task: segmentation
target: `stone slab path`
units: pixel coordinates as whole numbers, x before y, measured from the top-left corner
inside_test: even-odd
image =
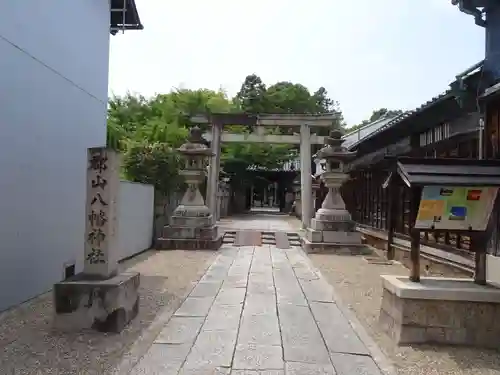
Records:
[[[285,215],[261,214],[248,214],[235,217],[224,218],[218,221],[219,229],[223,231],[240,230],[256,230],[273,232],[278,231],[291,232],[295,232],[300,228],[300,224],[296,218]]]
[[[165,326],[154,343],[132,371],[131,375],[192,375],[196,374],[269,375],[335,375],[382,375],[369,352],[335,302],[331,287],[315,270],[300,248],[279,249],[271,245],[234,247],[226,244],[221,249],[217,258]]]

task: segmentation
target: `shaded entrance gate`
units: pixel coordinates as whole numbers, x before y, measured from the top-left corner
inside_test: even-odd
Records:
[[[301,202],[302,208],[302,226],[306,229],[312,216],[313,210],[311,171],[311,145],[323,145],[325,137],[314,134],[311,130],[322,128],[330,129],[338,118],[338,113],[316,115],[282,114],[267,114],[263,115],[220,113],[213,113],[208,115],[193,116],[190,120],[196,124],[211,125],[211,132],[207,132],[204,136],[211,144],[213,155],[211,159],[207,187],[207,205],[215,218],[220,167],[221,143],[256,143],[300,145],[301,194],[303,198]],[[236,134],[224,131],[224,126],[242,125],[252,128],[253,132],[246,134]],[[276,135],[266,134],[266,128],[288,128],[287,135]]]

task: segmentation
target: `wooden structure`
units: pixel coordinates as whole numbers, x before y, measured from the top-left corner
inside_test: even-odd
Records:
[[[410,281],[420,282],[420,253],[421,229],[416,228],[417,213],[421,202],[422,189],[426,186],[434,186],[455,188],[460,187],[500,187],[500,161],[492,160],[458,159],[431,159],[405,158],[393,158],[393,164],[388,177],[382,187],[389,192],[388,207],[388,230],[387,253],[389,259],[393,259],[393,243],[395,228],[396,208],[398,201],[398,197],[406,190],[409,197],[409,230],[411,241],[410,257],[411,261],[411,270]],[[468,229],[454,230],[442,230],[445,235],[466,236],[470,239],[470,250],[475,253],[474,279],[477,284],[486,285],[486,252],[488,231],[475,230],[470,227]],[[432,226],[428,232],[435,236],[438,231]]]
[[[405,261],[410,254],[411,276],[382,275],[383,293],[379,321],[386,333],[398,344],[419,343],[435,343],[499,348],[500,342],[500,324],[495,318],[500,310],[500,285],[500,260],[498,252],[499,214],[497,188],[488,186],[499,186],[498,137],[500,130],[498,91],[497,85],[500,80],[500,3],[496,0],[453,0],[452,4],[457,5],[460,11],[473,16],[477,25],[485,28],[486,36],[485,59],[458,75],[447,91],[413,111],[407,112],[351,145],[358,153],[358,158],[351,164],[351,180],[344,188],[345,198],[367,238],[377,238],[374,244],[384,248],[388,257]],[[449,265],[474,275],[474,279],[441,277],[421,277],[421,260],[425,257],[428,268],[431,262]]]
[[[476,64],[450,85],[450,89],[414,110],[402,114],[368,136],[350,145],[349,149],[357,152],[357,158],[350,163],[350,178],[342,188],[344,200],[348,209],[367,239],[372,245],[388,250],[388,257],[407,262],[410,245],[412,207],[411,202],[411,189],[404,189],[393,202],[388,199],[393,193],[382,186],[394,166],[390,158],[403,156],[418,158],[441,159],[495,159],[500,140],[494,137],[500,130],[500,104],[496,112],[489,106],[483,137],[480,125],[482,116],[478,106],[478,93],[483,92],[492,82],[482,70],[482,64]],[[470,250],[470,235],[463,233],[421,232],[420,243],[426,248],[421,251],[428,265],[454,272],[458,269],[469,274],[474,270],[474,255]],[[496,253],[497,243],[489,242],[489,252]],[[492,220],[496,222],[497,209]]]
[[[379,320],[383,330],[398,344],[433,343],[497,348],[500,343],[500,323],[494,318],[500,309],[500,289],[487,284],[487,244],[493,228],[491,217],[500,184],[500,161],[490,160],[439,158],[403,158],[392,158],[388,176],[382,187],[389,192],[388,239],[387,243],[388,257],[392,257],[394,234],[395,212],[394,208],[398,201],[397,197],[406,191],[409,198],[409,221],[411,272],[409,277],[396,275],[382,275],[383,290]],[[422,229],[434,236],[438,229],[445,235],[468,236],[470,243],[470,251],[474,253],[474,278],[421,277],[420,254]]]
[[[135,0],[110,0],[110,33],[113,35],[117,34],[120,31],[124,32],[126,30],[142,30],[143,28],[138,12],[135,2]]]

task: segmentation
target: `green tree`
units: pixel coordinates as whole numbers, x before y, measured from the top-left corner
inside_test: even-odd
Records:
[[[183,179],[179,175],[179,170],[182,161],[179,154],[171,147],[168,144],[159,142],[151,143],[144,141],[131,141],[129,144],[123,159],[123,165],[126,178],[131,181],[154,185],[157,190],[165,194],[177,189],[184,183]]]
[[[329,98],[327,90],[323,87],[321,87],[313,94],[313,98],[315,106],[315,113],[328,113],[334,111],[339,111],[339,104],[330,98]]]
[[[374,110],[371,115],[369,119],[364,120],[360,123],[348,128],[349,131],[353,131],[358,129],[368,124],[378,120],[382,118],[383,117],[394,117],[402,114],[404,112],[401,110],[390,110],[386,108],[379,108],[381,109]]]
[[[174,90],[167,94],[160,94],[148,99],[130,94],[120,97],[115,96],[110,98],[108,112],[107,142],[109,147],[113,147],[123,153],[123,173],[129,179],[136,182],[153,183],[162,193],[167,193],[178,186],[178,164],[179,156],[174,150],[186,141],[191,124],[190,119],[193,115],[208,112],[222,112],[229,111],[234,107],[223,91],[204,90]]]
[[[157,189],[166,193],[180,184],[177,179],[179,156],[175,150],[186,140],[191,123],[190,118],[195,115],[219,112],[276,113],[327,113],[333,111],[340,112],[338,103],[329,98],[326,89],[320,88],[312,95],[304,85],[287,82],[279,82],[267,88],[259,76],[254,74],[246,77],[238,94],[231,101],[223,90],[216,91],[204,89],[195,90],[179,89],[149,98],[138,95],[127,94],[110,98],[108,110],[108,145],[124,153],[124,174],[133,181],[156,184]],[[285,162],[295,158],[298,152],[295,146],[242,143],[222,145],[222,163],[225,170],[233,175],[238,174],[243,179],[248,166],[255,165],[271,169],[279,167]],[[237,125],[226,128],[232,132],[248,133],[250,129]],[[278,134],[278,129],[267,129],[269,134]]]
[[[266,113],[268,109],[266,101],[266,87],[259,76],[252,74],[247,76],[239,91],[234,98],[233,102],[237,108],[246,113]]]
[[[268,105],[268,113],[287,113],[308,114],[316,112],[316,100],[311,95],[308,89],[304,86],[300,84],[294,84],[290,82],[278,82],[268,88],[266,94]]]

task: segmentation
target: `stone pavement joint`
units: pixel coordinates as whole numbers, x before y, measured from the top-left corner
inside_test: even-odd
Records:
[[[209,374],[256,375],[306,375],[310,374],[353,375],[381,375],[382,373],[367,349],[335,302],[331,287],[311,265],[300,248],[279,249],[272,245],[235,247],[227,244],[222,246],[217,258],[165,326],[154,343],[132,371],[131,375],[146,374],[179,375]]]

